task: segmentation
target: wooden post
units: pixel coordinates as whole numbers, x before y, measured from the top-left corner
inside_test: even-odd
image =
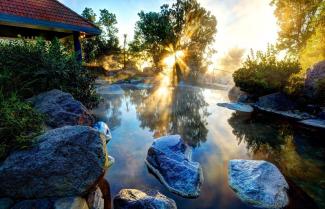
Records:
[[[74,32],[73,35],[74,44],[74,48],[76,55],[77,60],[78,62],[82,62],[82,51],[79,37],[80,35],[80,33],[78,32]]]

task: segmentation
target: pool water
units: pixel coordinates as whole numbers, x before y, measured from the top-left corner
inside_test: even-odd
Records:
[[[228,185],[227,174],[228,161],[232,159],[254,159],[270,161],[278,167],[286,178],[290,186],[290,205],[286,208],[325,208],[325,134],[319,130],[308,129],[295,123],[263,113],[256,112],[251,114],[241,113],[217,106],[216,103],[229,101],[227,89],[206,89],[190,86],[182,86],[184,87],[135,90],[125,89],[125,93],[121,95],[103,95],[103,100],[93,112],[98,120],[102,120],[110,126],[113,138],[107,145],[109,154],[115,158],[116,162],[108,171],[105,178],[109,183],[112,198],[123,188],[139,189],[144,191],[153,190],[158,190],[163,194],[175,200],[179,209],[236,209],[253,208],[240,200]],[[180,134],[187,143],[193,147],[193,160],[199,162],[203,169],[204,180],[199,198],[193,199],[182,198],[168,191],[148,169],[144,161],[148,150],[155,138],[169,134]]]

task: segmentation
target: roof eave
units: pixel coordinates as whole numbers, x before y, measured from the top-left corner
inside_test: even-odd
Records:
[[[86,27],[73,25],[57,22],[48,21],[18,16],[4,14],[0,14],[0,22],[10,25],[18,26],[22,27],[40,29],[52,31],[63,32],[72,32],[74,31],[86,33],[87,36],[94,36],[99,35],[101,34],[101,30],[96,27]]]

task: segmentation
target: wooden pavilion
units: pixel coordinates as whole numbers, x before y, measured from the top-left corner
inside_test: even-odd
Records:
[[[53,37],[63,38],[69,36],[73,36],[74,46],[78,59],[81,60],[82,56],[81,49],[80,38],[95,36],[100,34],[101,30],[96,26],[75,12],[56,0],[0,0],[0,37],[17,38],[19,35],[26,38],[42,37],[48,40],[55,38]]]

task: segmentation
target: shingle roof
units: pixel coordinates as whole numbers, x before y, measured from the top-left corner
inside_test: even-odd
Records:
[[[67,30],[78,31],[85,32],[91,34],[99,34],[100,30],[96,26],[56,0],[0,0],[0,21],[8,22],[37,25],[46,27],[55,28],[61,28]]]

